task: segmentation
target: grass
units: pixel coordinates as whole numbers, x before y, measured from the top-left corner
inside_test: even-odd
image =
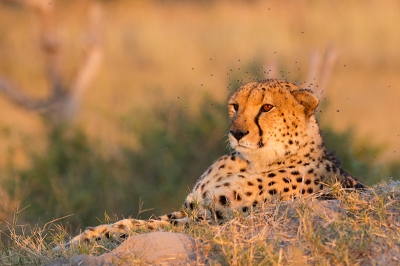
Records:
[[[186,233],[194,238],[197,250],[203,254],[196,263],[207,262],[212,265],[296,265],[300,264],[305,265],[398,265],[400,258],[400,232],[398,228],[400,224],[400,181],[393,181],[379,184],[364,191],[354,192],[345,191],[339,184],[331,184],[327,190],[335,195],[336,200],[317,200],[315,196],[298,200],[294,202],[272,202],[256,208],[248,215],[234,214],[232,219],[220,224],[192,223],[185,227],[168,227],[166,231]],[[3,233],[8,235],[12,241],[10,245],[1,247],[0,261],[1,265],[39,265],[59,259],[67,259],[80,253],[98,255],[118,246],[116,242],[103,241],[89,245],[77,246],[52,253],[51,249],[68,238],[63,228],[55,220],[42,227],[29,228],[18,224],[16,219]],[[140,234],[147,230],[139,230]]]

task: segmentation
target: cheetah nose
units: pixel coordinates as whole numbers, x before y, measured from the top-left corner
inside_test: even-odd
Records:
[[[230,130],[230,132],[238,141],[244,137],[245,135],[249,134],[249,131],[243,132],[245,131],[237,130]]]

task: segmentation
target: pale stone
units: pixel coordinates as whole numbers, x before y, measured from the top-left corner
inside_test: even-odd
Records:
[[[47,266],[66,265],[82,266],[86,265],[90,266],[123,265],[134,265],[138,264],[159,265],[195,265],[197,257],[195,243],[193,238],[184,234],[179,233],[161,232],[153,232],[151,233],[131,236],[119,246],[113,250],[100,256],[82,255],[75,256],[70,259],[51,263]]]

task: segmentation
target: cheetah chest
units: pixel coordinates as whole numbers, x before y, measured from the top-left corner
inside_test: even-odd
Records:
[[[210,167],[206,172],[198,181],[196,185],[188,199],[194,199],[204,204],[212,204],[217,207],[246,208],[274,198],[285,200],[301,197],[300,195],[311,194],[323,188],[320,181],[324,174],[323,168],[310,162],[298,159],[290,163],[284,162],[279,162],[270,166],[268,170],[262,171],[252,171],[250,164],[236,155],[224,156]]]

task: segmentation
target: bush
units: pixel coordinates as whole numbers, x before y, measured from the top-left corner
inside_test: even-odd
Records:
[[[112,187],[112,180],[113,162],[101,157],[80,128],[67,129],[61,126],[54,126],[49,129],[48,136],[48,147],[46,153],[39,155],[31,152],[32,167],[27,170],[15,170],[14,174],[20,177],[20,185],[25,191],[21,206],[28,206],[23,213],[24,220],[36,223],[38,219],[45,221],[71,214],[76,214],[69,220],[74,227],[91,222],[93,223],[96,215],[113,205],[113,201],[108,190]]]
[[[383,180],[394,179],[399,179],[397,168],[399,164],[395,162],[388,163],[384,165],[376,162],[383,150],[382,146],[375,145],[365,142],[355,140],[354,134],[353,130],[349,129],[341,133],[335,132],[331,127],[325,127],[322,131],[327,150],[334,151],[342,163],[342,167],[347,171],[353,175],[359,180],[365,184],[370,185],[374,184]]]
[[[225,105],[217,103],[209,96],[205,96],[199,105],[199,111],[195,113],[189,113],[187,109],[172,103],[165,103],[155,104],[153,108],[144,111],[138,115],[129,116],[125,123],[131,126],[131,130],[137,134],[140,145],[139,150],[131,150],[125,149],[126,162],[132,177],[128,186],[134,190],[134,195],[142,197],[147,206],[157,207],[157,214],[171,212],[172,208],[179,209],[187,194],[198,178],[208,167],[212,162],[222,155],[228,152],[226,138],[228,126],[226,117],[227,113]]]

